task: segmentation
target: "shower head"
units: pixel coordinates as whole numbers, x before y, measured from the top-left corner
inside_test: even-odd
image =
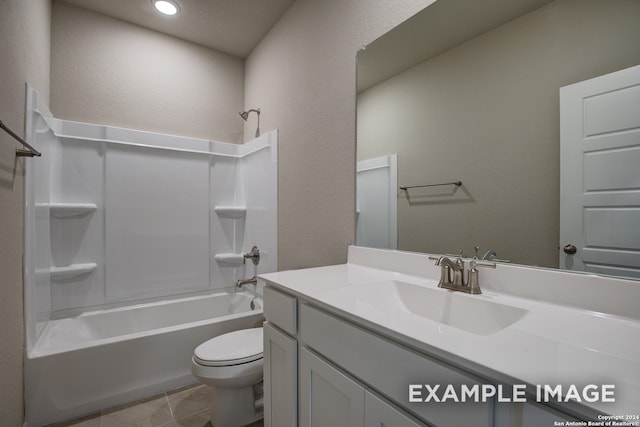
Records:
[[[239,112],[239,114],[244,121],[247,121],[248,117],[251,112],[256,112],[259,117],[260,113],[260,110],[259,108],[257,109],[251,109],[247,111],[245,111]]]
[[[256,130],[255,135],[256,138],[260,136],[260,108],[256,108],[258,109],[250,109],[246,111],[239,112],[239,114],[244,121],[247,121],[248,117],[251,112],[255,112],[256,113],[258,117],[257,126]]]

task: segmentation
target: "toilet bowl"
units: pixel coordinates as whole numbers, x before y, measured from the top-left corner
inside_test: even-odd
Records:
[[[263,362],[263,327],[240,330],[221,335],[211,339],[198,346],[194,351],[191,368],[193,375],[202,383],[214,388],[213,412],[211,416],[211,420],[214,427],[241,427],[263,418],[262,390]]]

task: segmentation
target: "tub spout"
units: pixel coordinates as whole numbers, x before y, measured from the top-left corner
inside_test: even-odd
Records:
[[[251,284],[255,286],[257,286],[257,277],[254,275],[252,278],[248,279],[241,279],[236,281],[236,288],[240,288],[244,285]]]

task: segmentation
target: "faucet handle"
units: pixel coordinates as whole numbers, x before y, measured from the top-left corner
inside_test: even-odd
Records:
[[[472,269],[476,267],[484,267],[496,269],[496,263],[494,262],[483,262],[480,260],[474,260],[472,261],[471,262],[471,267]]]
[[[479,284],[478,272],[477,267],[481,267],[496,268],[496,263],[485,263],[479,262],[475,259],[470,262],[470,268],[468,274],[467,285],[469,289],[469,293],[474,294],[482,294]]]
[[[251,259],[254,265],[258,265],[260,261],[260,254],[259,250],[257,246],[253,246],[251,251],[245,254],[244,255],[243,261],[247,259]]]

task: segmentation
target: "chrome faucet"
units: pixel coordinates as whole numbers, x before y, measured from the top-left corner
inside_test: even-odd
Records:
[[[454,261],[445,256],[437,258],[436,265],[441,266],[441,278],[438,286],[441,287],[452,284],[457,285],[463,285],[463,280],[464,262],[460,256]]]
[[[253,278],[247,279],[241,279],[236,281],[236,288],[240,288],[245,285],[250,284],[257,286],[257,277],[255,276],[251,277]]]
[[[480,257],[478,252],[480,248],[478,245],[474,247],[475,251],[475,255],[473,259],[485,261],[489,261],[502,262],[508,263],[512,261],[505,259],[499,259],[498,260],[496,251],[491,249],[485,252],[485,254],[481,257]]]
[[[482,294],[479,283],[477,267],[483,267],[496,268],[496,263],[481,263],[474,259],[471,260],[469,264],[470,268],[467,271],[467,279],[465,284],[464,277],[464,269],[465,263],[460,255],[454,261],[447,256],[433,257],[430,256],[429,259],[436,260],[436,265],[441,267],[441,276],[437,287],[473,294]]]

